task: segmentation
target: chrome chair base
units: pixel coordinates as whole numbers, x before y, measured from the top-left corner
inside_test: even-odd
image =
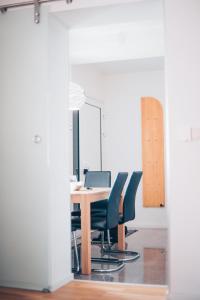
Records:
[[[138,252],[132,251],[128,251],[116,250],[108,249],[104,249],[104,254],[108,254],[112,255],[119,254],[127,256],[128,256],[130,257],[121,258],[117,258],[118,261],[122,262],[126,262],[133,261],[139,258],[140,258],[140,254]]]
[[[92,263],[97,263],[103,265],[103,264],[107,264],[108,266],[108,268],[104,269],[100,268],[101,269],[97,269],[93,268],[92,270],[93,272],[106,273],[115,272],[120,270],[126,265],[121,261],[117,260],[119,259],[111,258],[103,258],[105,257],[93,258],[95,257],[91,258]],[[101,250],[102,256],[105,254],[104,251],[106,248],[105,249],[104,238],[104,232],[101,232]],[[116,265],[116,267],[110,268],[109,267],[109,265]]]
[[[112,246],[110,238],[110,231],[108,230],[107,229],[108,246],[108,248],[103,247],[102,249],[104,254],[108,254],[112,255],[117,254],[121,254],[130,257],[120,258],[115,258],[120,262],[125,262],[134,261],[140,257],[140,254],[138,252],[125,250],[126,251],[114,249],[113,251]]]
[[[109,263],[112,264],[110,263],[114,264],[118,264],[119,262],[119,260],[118,259],[110,258],[105,258],[101,257],[99,258],[92,258],[91,260],[92,262],[101,263]]]
[[[120,262],[119,261],[115,259],[99,258],[92,258],[92,263],[98,263],[102,265],[105,264],[112,265],[116,265],[116,267],[109,268],[103,269],[105,268],[100,269],[92,268],[92,272],[101,273],[110,273],[118,271],[124,268],[125,264]]]

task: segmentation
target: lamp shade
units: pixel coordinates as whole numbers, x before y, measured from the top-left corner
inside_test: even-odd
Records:
[[[80,110],[81,106],[86,102],[86,98],[84,92],[84,90],[80,85],[76,84],[78,83],[70,82],[69,87],[69,109],[72,110]]]

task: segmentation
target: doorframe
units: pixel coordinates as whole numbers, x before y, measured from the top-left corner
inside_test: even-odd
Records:
[[[71,11],[81,9],[99,8],[109,6],[113,6],[131,3],[136,3],[141,1],[143,0],[77,0],[70,5],[66,6],[66,4],[61,2],[60,3],[56,2],[50,5],[51,9],[51,13],[58,13],[64,11]],[[164,127],[167,128],[166,121],[165,119],[166,115],[165,110],[166,112],[165,106],[163,110],[164,112]],[[168,176],[167,172],[167,168],[165,168],[165,177],[166,179],[165,182],[167,188],[167,180]],[[166,145],[166,130],[164,130],[164,145]],[[156,285],[152,285],[152,286],[159,287],[164,287],[168,288],[168,285],[159,285],[161,286]],[[132,283],[124,283],[127,285],[131,285],[132,286],[136,284]],[[167,203],[167,191],[165,191],[165,197]],[[143,284],[140,285],[144,286],[144,287],[149,285]],[[101,142],[102,140],[102,130],[101,132]],[[168,270],[169,263],[167,263],[167,268]],[[101,131],[102,129],[102,120],[101,122]],[[164,69],[164,73],[166,73],[166,69]],[[68,33],[68,28],[66,28],[66,29]],[[102,116],[102,110],[101,112],[101,118]],[[165,163],[166,165],[166,161],[165,159]],[[117,283],[115,284],[119,284],[121,283]],[[166,92],[165,95],[166,97]]]

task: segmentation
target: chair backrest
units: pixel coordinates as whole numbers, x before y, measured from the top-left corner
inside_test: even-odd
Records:
[[[123,207],[123,221],[124,223],[129,221],[135,219],[135,203],[136,193],[142,176],[142,172],[140,171],[136,172],[133,172],[132,177],[131,175],[130,181],[127,188],[124,198]]]
[[[86,173],[84,186],[87,188],[94,187],[111,187],[111,172],[109,171],[89,171]]]
[[[107,229],[111,229],[117,226],[119,222],[119,207],[121,196],[128,174],[127,172],[122,172],[118,173],[117,177],[113,186],[108,200],[107,217]]]

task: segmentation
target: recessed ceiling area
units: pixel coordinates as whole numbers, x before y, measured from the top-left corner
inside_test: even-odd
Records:
[[[57,13],[57,17],[69,28],[69,49],[70,63],[73,65],[86,65],[90,64],[100,72],[105,73],[128,72],[150,70],[159,70],[164,68],[164,36],[163,13],[163,0],[140,0],[136,2],[85,9],[71,10],[64,11]]]
[[[102,63],[86,64],[77,65],[73,65],[74,67],[76,66],[78,67],[89,68],[91,72],[92,70],[101,74],[104,75],[120,74],[127,73],[141,72],[150,71],[157,71],[164,70],[164,57],[155,57],[151,58],[148,58],[131,60],[115,61]]]
[[[161,0],[138,0],[137,2],[106,6],[83,9],[70,10],[59,12],[57,15],[62,22],[70,29],[88,27],[100,26],[108,24],[126,23],[133,22],[152,20],[163,20],[163,4]]]

